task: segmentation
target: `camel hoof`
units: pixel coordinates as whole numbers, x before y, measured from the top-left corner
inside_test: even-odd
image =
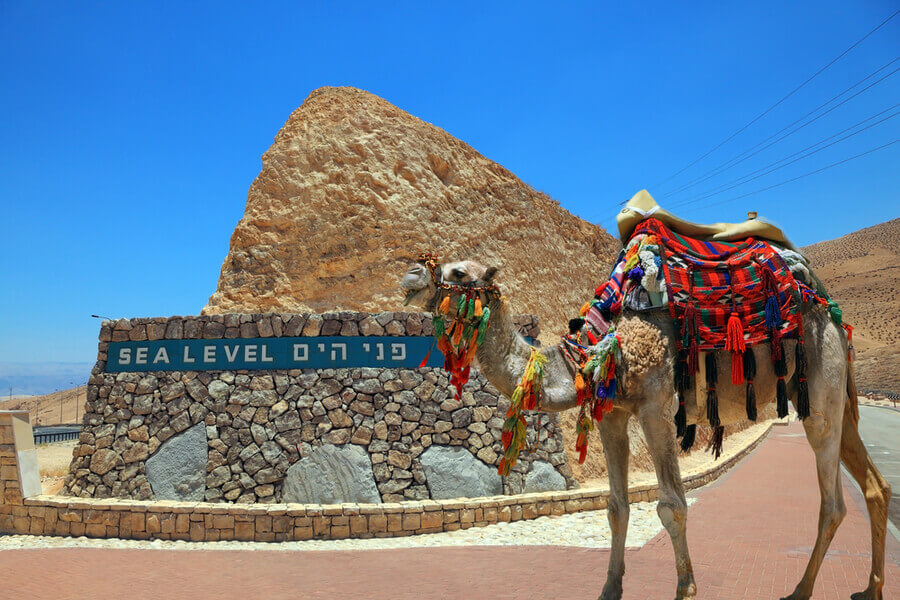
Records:
[[[679,587],[675,600],[687,600],[695,597],[697,593],[697,589],[695,584],[692,581],[690,584],[684,587]]]
[[[880,590],[878,591],[873,591],[869,589],[863,591],[851,594],[851,600],[883,600],[883,596]]]
[[[599,600],[621,600],[623,593],[623,591],[621,583],[615,583],[607,581],[598,599]]]

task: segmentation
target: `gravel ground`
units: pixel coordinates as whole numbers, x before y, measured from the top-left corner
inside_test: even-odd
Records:
[[[280,551],[337,550],[369,550],[399,548],[453,546],[469,546],[542,545],[593,548],[610,548],[611,538],[606,509],[552,517],[498,524],[449,532],[392,538],[329,540],[316,540],[274,543],[227,541],[214,542],[148,541],[109,539],[70,538],[49,536],[28,536],[22,535],[0,536],[0,551],[22,549],[49,548],[111,548],[189,550],[257,550]],[[627,547],[641,547],[661,531],[662,526],[656,512],[656,502],[631,504]],[[688,498],[690,505],[695,501]]]

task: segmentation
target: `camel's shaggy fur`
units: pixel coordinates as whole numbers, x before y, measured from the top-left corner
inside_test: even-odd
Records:
[[[668,343],[663,337],[659,328],[644,320],[631,316],[625,316],[617,323],[616,330],[621,340],[621,349],[624,361],[623,369],[625,377],[624,385],[626,389],[630,389],[633,384],[642,380],[655,368],[663,364],[667,355]]]

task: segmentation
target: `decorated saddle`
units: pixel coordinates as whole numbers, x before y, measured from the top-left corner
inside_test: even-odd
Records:
[[[594,394],[578,394],[584,398],[577,442],[581,458],[585,453],[587,433],[610,407],[610,400],[615,394],[615,364],[618,360],[615,322],[623,310],[667,310],[675,325],[678,356],[674,376],[679,406],[675,423],[684,451],[693,446],[696,425],[686,426],[685,395],[699,372],[702,353],[706,377],[706,418],[715,431],[713,449],[719,454],[724,430],[720,424],[716,390],[717,354],[730,353],[732,384],[746,384],[746,410],[749,419],[756,420],[756,402],[753,382],[756,372],[754,354],[745,350],[756,344],[770,344],[777,382],[777,409],[781,418],[789,412],[786,386],[787,364],[782,341],[787,338],[797,338],[798,413],[801,419],[809,415],[808,391],[805,378],[806,360],[802,336],[801,304],[818,303],[827,306],[835,323],[841,324],[841,311],[810,272],[804,258],[796,253],[778,230],[767,224],[759,230],[776,232],[783,245],[756,236],[731,240],[699,239],[675,231],[652,212],[622,229],[631,231],[607,281],[596,288],[594,299],[585,304],[562,345],[586,375],[600,356],[606,369],[594,375]],[[739,231],[753,230],[752,224],[731,227]],[[729,238],[727,224],[716,225]],[[687,230],[694,231],[703,226],[688,224]],[[677,226],[682,222],[674,218],[667,220]],[[605,408],[597,411],[597,402]]]

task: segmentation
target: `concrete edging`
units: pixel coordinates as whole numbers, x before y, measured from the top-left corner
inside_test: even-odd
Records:
[[[44,495],[23,499],[7,494],[6,503],[0,503],[0,533],[135,539],[175,539],[197,541],[237,540],[248,541],[290,541],[294,540],[393,537],[465,529],[470,527],[606,508],[610,490],[599,488],[468,499],[415,501],[377,504],[302,505],[298,504],[243,505],[219,503],[70,498]],[[685,490],[696,489],[717,479],[749,454],[768,436],[773,426],[770,422],[764,432],[732,457],[703,471],[684,478]],[[658,499],[658,486],[654,483],[629,488],[629,502],[650,501]],[[11,462],[15,460],[6,447],[0,446],[0,461]]]

